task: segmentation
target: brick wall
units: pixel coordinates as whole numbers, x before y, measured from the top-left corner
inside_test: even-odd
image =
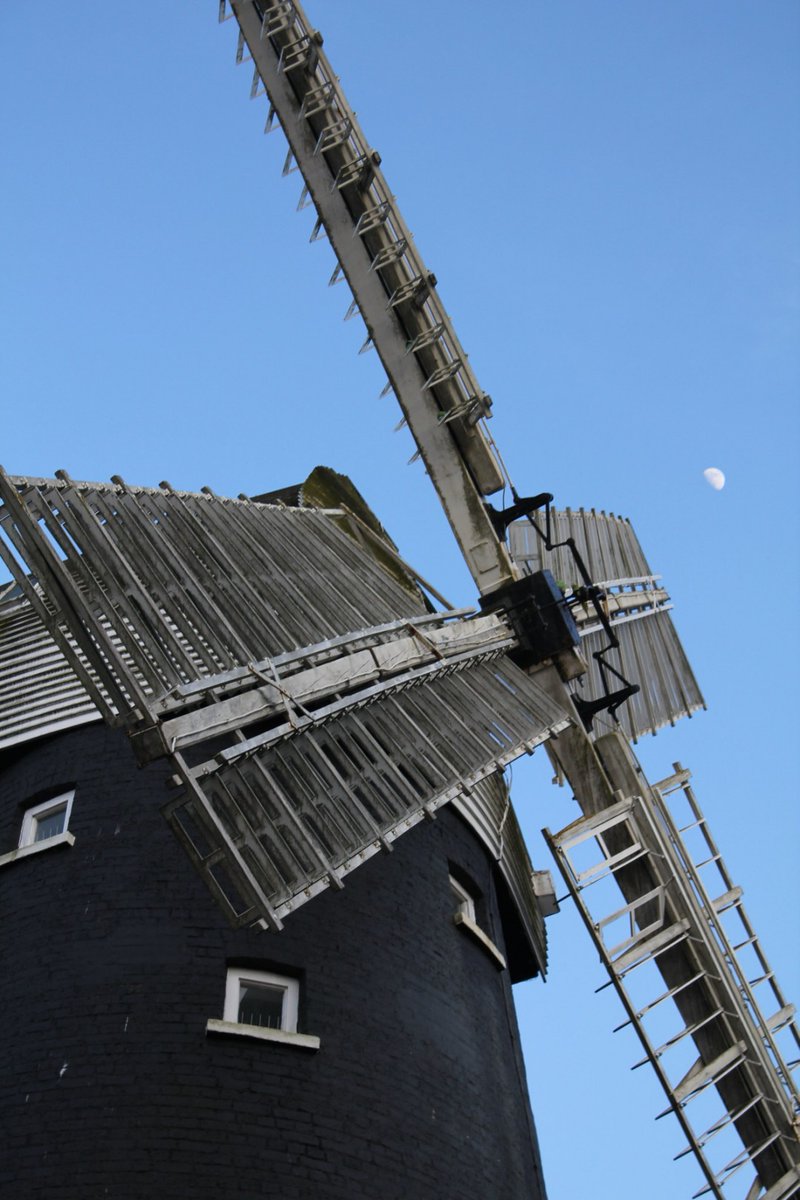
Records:
[[[18,1200],[166,1200],[193,1196],[200,1200],[495,1200],[537,1200],[544,1196],[508,979],[477,942],[453,924],[448,862],[466,872],[483,894],[481,922],[503,950],[490,862],[480,844],[450,809],[415,829],[347,878],[344,892],[326,892],[290,916],[282,934],[230,930],[158,811],[168,796],[163,765],[137,769],[123,734],[93,725],[6,753],[0,764],[0,855],[16,846],[23,804],[74,784],[76,793],[70,826],[76,844],[48,849],[0,868],[0,1013],[0,1194]],[[207,1018],[222,1017],[227,963],[288,972],[301,977],[300,1031],[321,1037],[319,1051],[206,1033]]]

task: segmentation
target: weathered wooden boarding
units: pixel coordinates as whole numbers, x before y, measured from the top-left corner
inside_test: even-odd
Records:
[[[705,702],[672,620],[670,598],[658,575],[652,571],[629,520],[596,510],[550,510],[551,538],[555,548],[548,550],[531,522],[517,521],[509,527],[509,542],[513,560],[528,574],[547,568],[569,594],[581,584],[568,542],[572,540],[596,585],[605,592],[604,605],[619,646],[610,652],[608,659],[624,677],[640,683],[639,690],[617,711],[616,718],[628,737],[634,741],[705,707]],[[578,605],[572,609],[580,630],[587,673],[572,690],[585,698],[596,699],[604,694],[603,680],[596,655],[609,642],[593,611]],[[613,727],[607,716],[596,721],[600,732]]]
[[[142,762],[166,755],[173,765],[178,793],[164,808],[167,818],[232,923],[279,926],[287,913],[328,886],[339,887],[347,874],[445,803],[453,802],[496,856],[535,959],[544,967],[544,937],[527,854],[498,771],[567,725],[565,711],[507,657],[515,641],[503,616],[430,611],[418,590],[387,574],[369,551],[338,528],[341,514],[124,485],[75,483],[63,474],[57,479],[0,478],[2,555],[16,578],[8,646],[15,691],[23,701],[41,693],[36,717],[12,710],[8,740],[37,736],[45,721],[58,728],[99,717],[127,729]],[[54,665],[37,683],[32,667],[39,655]]]

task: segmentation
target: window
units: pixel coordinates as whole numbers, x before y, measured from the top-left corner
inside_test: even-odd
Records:
[[[455,924],[465,932],[481,946],[493,960],[498,968],[505,969],[507,964],[502,953],[478,922],[478,894],[471,891],[467,885],[451,873],[449,877],[450,888],[455,903],[453,919]]]
[[[451,874],[449,878],[451,890],[456,902],[455,912],[475,923],[476,919],[475,899],[466,888],[456,879]]]
[[[16,848],[0,855],[0,868],[44,850],[73,845],[76,839],[68,828],[75,790],[70,790],[31,805],[24,811],[18,842]]]
[[[224,1012],[225,1020],[236,1023],[296,1033],[299,985],[297,980],[264,972],[242,970],[232,967],[228,972]]]
[[[19,842],[20,848],[44,842],[66,833],[75,791],[70,791],[33,806],[26,811],[23,818]]]
[[[227,974],[223,1020],[209,1019],[206,1026],[207,1032],[238,1035],[262,1040],[276,1041],[318,1050],[320,1043],[318,1037],[297,1032],[300,981],[291,977],[243,967],[230,967]]]

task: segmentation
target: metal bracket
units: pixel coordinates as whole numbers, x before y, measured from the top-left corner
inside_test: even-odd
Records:
[[[576,695],[571,698],[580,716],[585,729],[590,732],[594,719],[600,712],[608,710],[612,718],[621,704],[640,691],[640,686],[636,684],[629,684],[615,691],[593,700],[588,700]]]

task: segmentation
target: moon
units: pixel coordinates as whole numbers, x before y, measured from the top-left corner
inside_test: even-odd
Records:
[[[704,470],[703,474],[706,480],[714,490],[719,491],[723,489],[726,481],[724,473],[719,469],[715,467],[709,467]]]

